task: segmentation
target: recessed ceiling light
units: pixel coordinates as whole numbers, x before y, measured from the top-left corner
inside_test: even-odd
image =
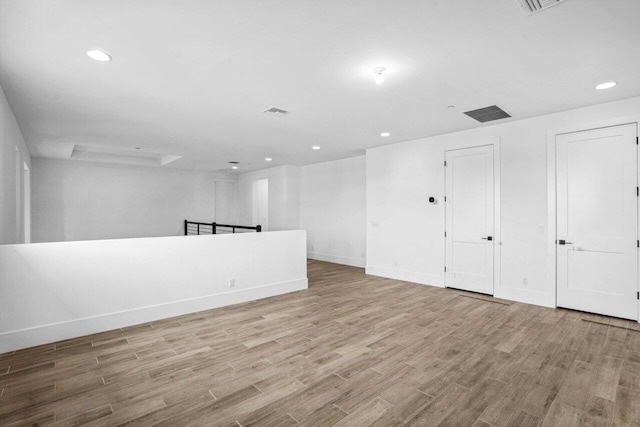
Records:
[[[272,158],[268,157],[264,159],[266,160],[264,161],[271,162],[272,160]]]
[[[236,170],[238,169],[238,166],[232,166],[231,169]]]
[[[375,82],[379,85],[380,85],[384,83],[384,73],[386,72],[386,68],[384,67],[378,67],[373,69],[373,72],[375,76]]]
[[[312,149],[315,150],[319,150],[320,148],[320,146],[313,146]]]
[[[447,106],[447,109],[455,109],[455,106],[454,105],[451,105]]]
[[[86,52],[88,53],[87,54],[90,58],[100,62],[108,62],[112,60],[112,57],[108,54],[102,51],[98,50],[90,50]]]
[[[389,132],[383,132],[379,135],[382,137],[387,137],[391,135],[391,133]]]
[[[615,82],[606,82],[596,86],[597,91],[598,90],[602,90],[611,88],[615,86],[616,86],[617,83]]]

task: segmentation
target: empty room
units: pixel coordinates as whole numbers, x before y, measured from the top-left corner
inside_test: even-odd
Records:
[[[44,425],[289,426],[640,426],[640,54],[640,0],[271,0],[0,0],[0,426]]]

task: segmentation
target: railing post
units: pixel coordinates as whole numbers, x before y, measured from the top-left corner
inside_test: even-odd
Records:
[[[232,227],[232,233],[235,234],[235,227]]]
[[[256,231],[259,232],[261,232],[261,225],[257,225],[256,227]]]
[[[200,223],[197,223],[197,235],[200,235]]]
[[[185,218],[184,223],[184,235],[187,236],[188,234],[188,222]]]
[[[217,230],[216,229],[217,225],[216,222],[213,222],[212,225],[212,234],[217,234]]]

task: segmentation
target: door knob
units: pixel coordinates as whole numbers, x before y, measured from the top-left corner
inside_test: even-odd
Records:
[[[489,237],[484,237],[480,239],[491,241],[493,240],[492,236],[487,236]]]

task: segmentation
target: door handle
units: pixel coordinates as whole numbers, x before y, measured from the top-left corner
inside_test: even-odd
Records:
[[[481,239],[491,241],[493,240],[493,237],[492,236],[489,236],[485,237],[481,238]]]
[[[561,239],[557,241],[558,245],[565,245],[567,244],[570,245],[574,243],[570,242],[569,242],[562,239]]]

